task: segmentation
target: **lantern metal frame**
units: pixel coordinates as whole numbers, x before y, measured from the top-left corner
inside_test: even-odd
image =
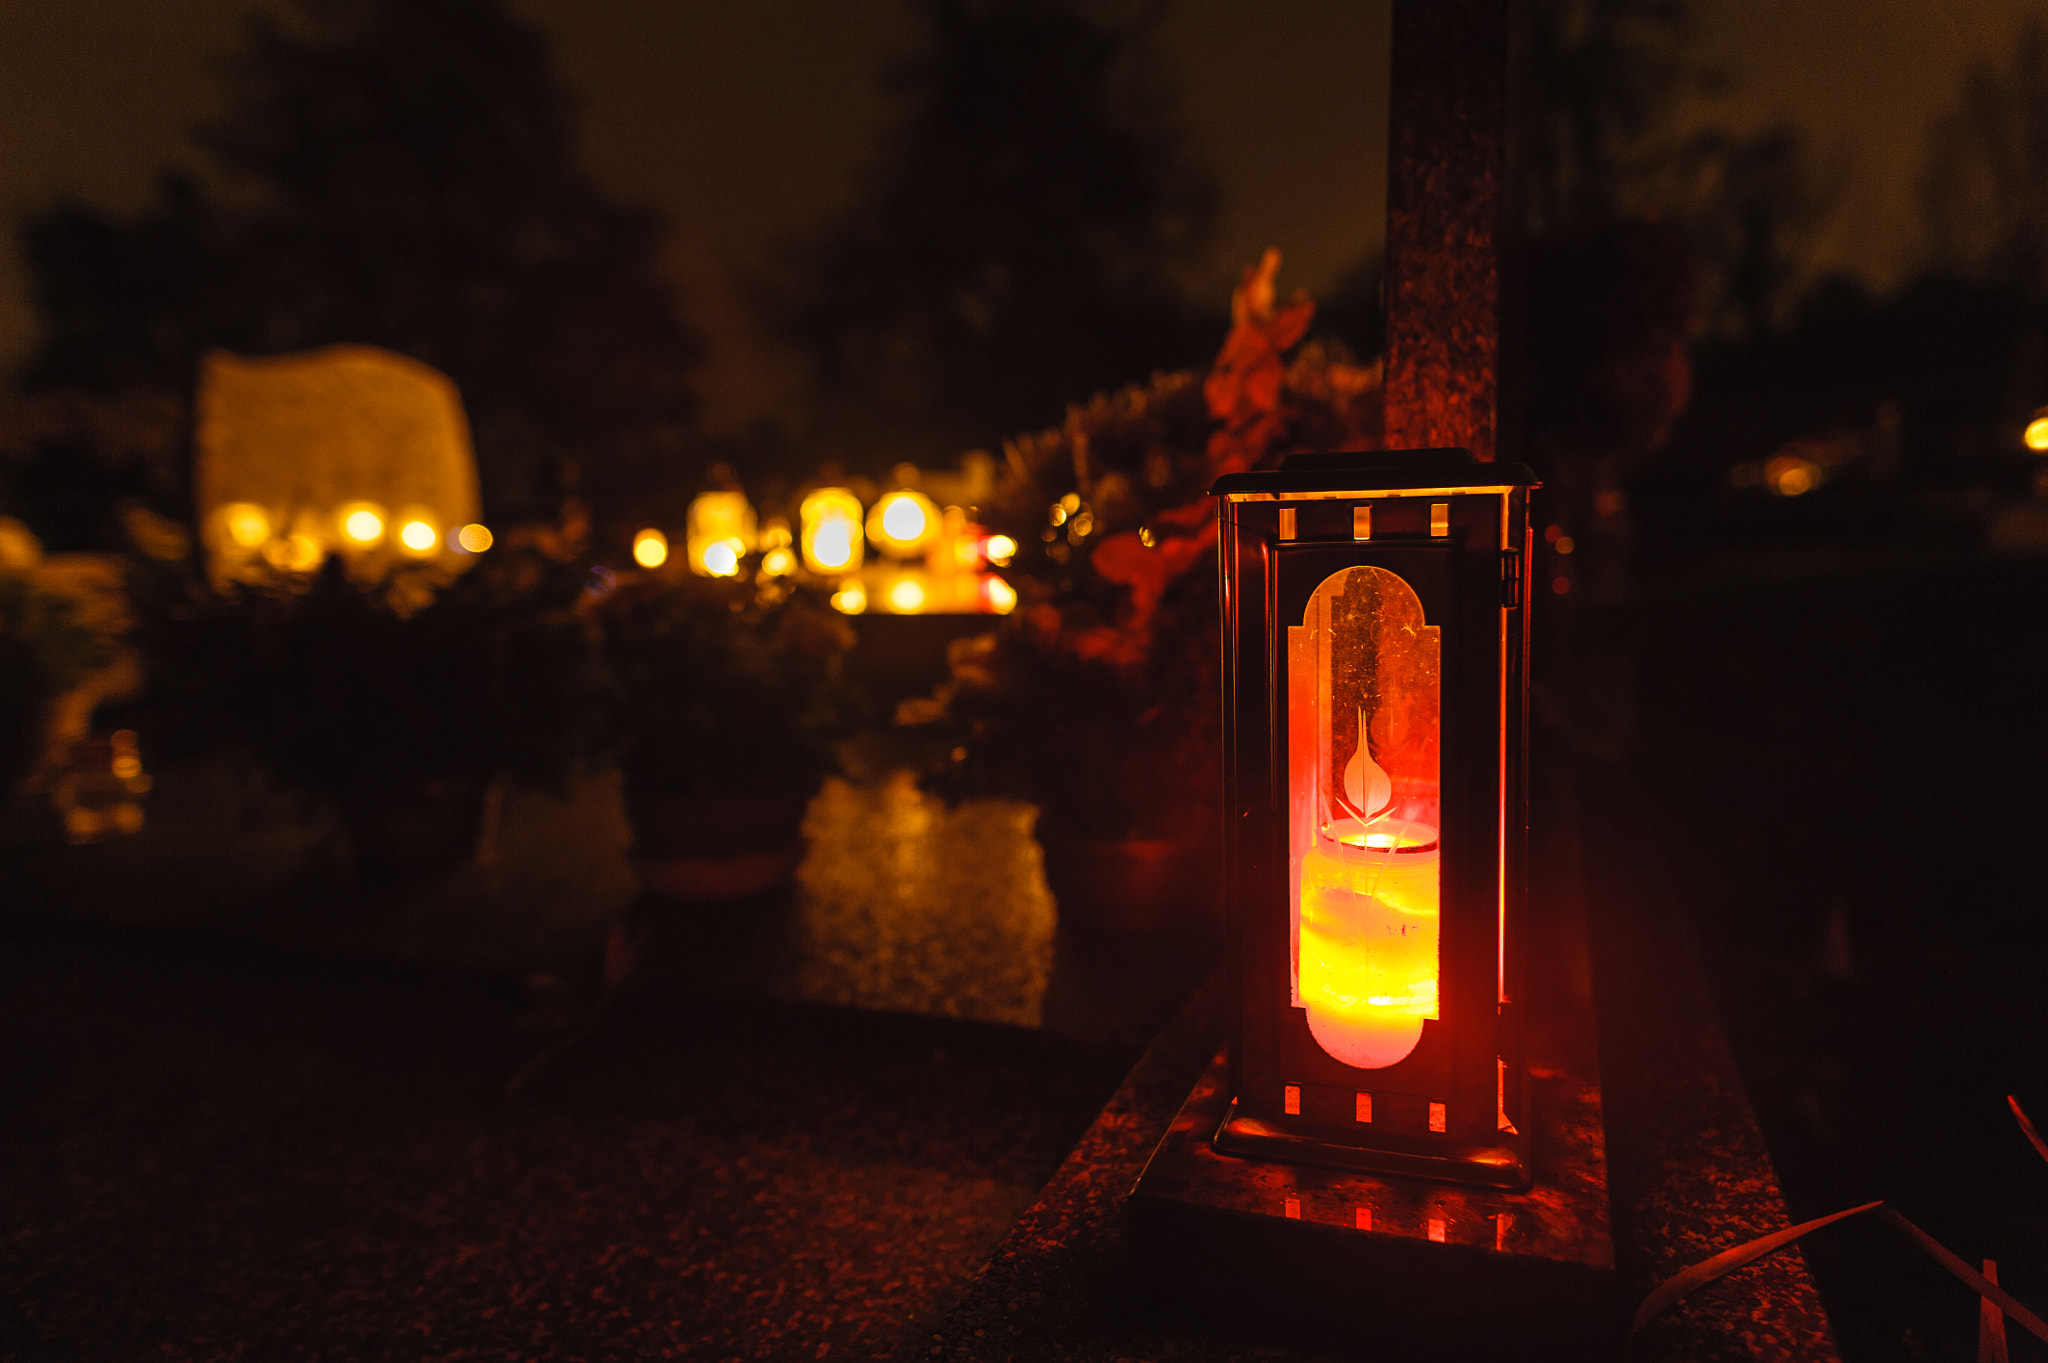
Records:
[[[1229,1045],[1230,1101],[1212,1143],[1227,1154],[1429,1177],[1501,1188],[1528,1186],[1530,1121],[1523,1015],[1526,928],[1528,611],[1531,548],[1527,501],[1536,477],[1523,465],[1480,462],[1463,449],[1294,456],[1277,470],[1226,475],[1211,488],[1219,503],[1226,823],[1224,868],[1235,991]],[[1358,565],[1385,568],[1410,585],[1441,642],[1441,697],[1438,1006],[1409,1055],[1387,1066],[1361,1069],[1338,1060],[1315,1039],[1291,989],[1287,626],[1301,622],[1308,599],[1333,575]]]

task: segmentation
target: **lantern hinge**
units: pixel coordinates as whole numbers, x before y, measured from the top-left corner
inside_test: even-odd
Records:
[[[1501,603],[1503,607],[1517,607],[1521,606],[1521,553],[1517,550],[1510,549],[1502,551],[1501,575]]]

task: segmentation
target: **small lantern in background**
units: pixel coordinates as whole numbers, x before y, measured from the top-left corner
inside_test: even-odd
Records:
[[[756,512],[742,492],[703,492],[693,500],[688,510],[687,552],[691,571],[707,576],[728,577],[738,575],[741,560],[754,549],[756,542]]]
[[[814,573],[829,576],[846,574],[860,569],[864,556],[861,503],[852,492],[842,488],[818,488],[805,497],[800,508],[801,539],[800,546],[804,564]]]
[[[1238,989],[1228,1075],[1234,1099],[1214,1141],[1226,1153],[1408,1173],[1505,1188],[1526,1185],[1529,1172],[1521,1008],[1526,825],[1525,750],[1529,470],[1518,465],[1478,463],[1462,450],[1291,457],[1278,471],[1230,475],[1218,481],[1225,669],[1226,882]]]
[[[942,526],[941,514],[935,504],[916,489],[904,487],[894,490],[881,497],[870,510],[867,519],[867,536],[885,554],[893,558],[906,559],[922,555],[940,534]]]

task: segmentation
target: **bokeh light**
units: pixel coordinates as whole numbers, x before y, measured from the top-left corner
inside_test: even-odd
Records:
[[[890,588],[888,598],[891,609],[899,613],[910,614],[922,612],[927,600],[927,594],[923,585],[916,580],[907,578],[896,581]]]
[[[463,550],[472,553],[482,553],[489,549],[494,542],[494,537],[488,528],[479,523],[472,523],[462,527],[455,539]]]
[[[369,503],[352,503],[343,507],[338,518],[343,537],[354,545],[365,547],[378,543],[383,537],[385,530],[385,519],[381,508]]]
[[[269,518],[262,508],[250,503],[240,502],[227,504],[221,511],[222,522],[232,543],[242,549],[255,549],[261,546],[270,538],[271,526]]]
[[[422,554],[433,550],[439,542],[439,535],[432,525],[422,520],[414,519],[404,523],[399,530],[399,540],[404,547],[412,552]]]
[[[883,496],[870,511],[867,523],[867,534],[884,552],[894,557],[907,558],[922,552],[939,533],[940,519],[937,507],[921,493],[909,488],[900,488]]]
[[[983,596],[990,608],[997,614],[1009,614],[1014,608],[1018,599],[1015,589],[1003,578],[991,576],[985,580],[983,587]]]
[[[701,560],[705,573],[715,577],[729,577],[737,575],[743,548],[739,540],[735,538],[715,541],[705,546]]]
[[[866,592],[858,583],[844,587],[832,596],[831,603],[834,608],[845,614],[859,614],[865,611],[867,604]]]
[[[666,562],[669,552],[669,544],[664,533],[658,529],[646,528],[636,533],[632,545],[632,557],[641,567],[649,569],[659,568]]]
[[[999,534],[989,537],[984,546],[984,553],[988,561],[997,566],[1008,566],[1018,549],[1018,543],[1011,537]]]

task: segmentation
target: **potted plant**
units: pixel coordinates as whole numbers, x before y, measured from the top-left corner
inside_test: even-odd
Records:
[[[841,672],[854,632],[814,587],[666,573],[625,578],[593,608],[611,678],[615,735],[635,842],[632,860],[645,888],[678,899],[720,899],[766,893],[789,883],[801,855],[803,811],[834,762],[834,744],[848,733],[857,707]]]
[[[50,707],[55,700],[107,661],[106,641],[78,620],[71,600],[39,589],[26,573],[0,567],[0,807],[4,807],[43,759],[47,742]]]
[[[357,580],[335,556],[309,579],[283,575],[216,586],[194,571],[138,573],[139,637],[150,665],[157,705],[169,708],[211,743],[245,746],[283,783],[331,803],[349,835],[358,869],[373,876],[426,872],[463,860],[475,849],[486,788],[500,775],[561,791],[591,737],[598,711],[600,673],[590,627],[577,608],[586,578],[571,562],[536,548],[500,548],[451,581],[444,567],[406,567],[372,581]]]
[[[1233,295],[1233,328],[1208,372],[1168,374],[1071,409],[1062,427],[1009,441],[1001,481],[983,520],[1021,546],[1008,574],[1020,605],[994,634],[954,645],[950,679],[931,696],[899,707],[898,721],[946,734],[949,760],[932,778],[948,793],[1012,794],[1036,803],[1047,878],[1066,918],[1112,929],[1144,929],[1212,910],[1217,883],[1220,691],[1214,513],[1206,489],[1223,473],[1274,465],[1286,453],[1375,447],[1381,422],[1378,366],[1359,366],[1337,346],[1301,343],[1315,309],[1304,297],[1276,307],[1277,253],[1269,252]]]

